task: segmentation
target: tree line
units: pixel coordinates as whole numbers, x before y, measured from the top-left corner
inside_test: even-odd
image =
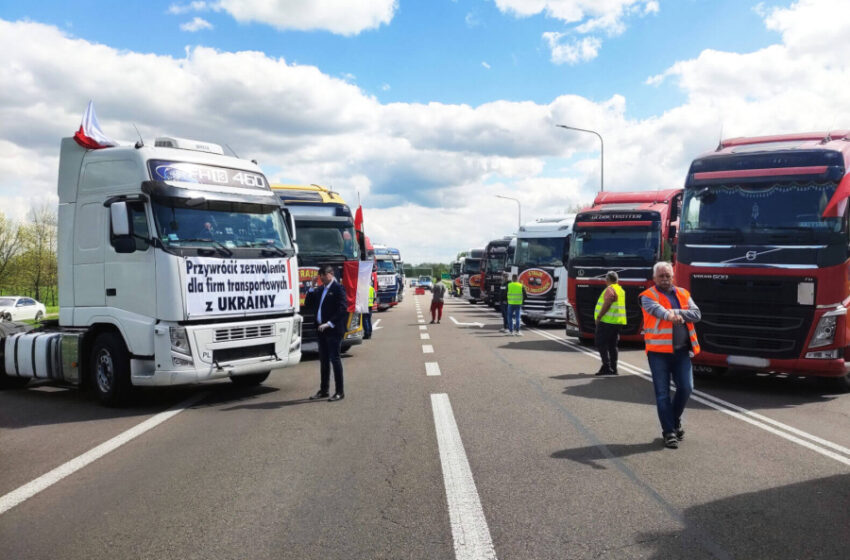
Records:
[[[49,203],[32,206],[24,221],[13,220],[0,211],[0,295],[14,295],[31,297],[50,306],[58,306],[57,227],[57,217],[55,207]]]

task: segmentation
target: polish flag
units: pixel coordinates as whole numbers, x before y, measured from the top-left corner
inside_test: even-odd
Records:
[[[355,213],[354,224],[355,230],[359,232],[363,232],[363,218],[362,205],[359,205]]]
[[[88,149],[99,149],[118,145],[117,142],[105,135],[101,129],[95,113],[91,99],[83,116],[80,128],[74,135],[75,141],[81,146]]]
[[[349,261],[344,263],[343,276],[343,285],[346,291],[349,312],[364,313],[369,313],[368,305],[369,287],[371,282],[373,261]]]

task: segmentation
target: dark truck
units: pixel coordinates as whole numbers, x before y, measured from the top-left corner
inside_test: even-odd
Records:
[[[484,303],[494,308],[500,307],[502,286],[505,284],[505,271],[507,264],[508,249],[511,239],[510,235],[499,239],[490,241],[485,247],[484,252],[484,257],[482,261],[482,291],[481,295]]]

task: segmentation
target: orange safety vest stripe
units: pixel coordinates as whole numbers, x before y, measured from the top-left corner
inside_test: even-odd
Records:
[[[664,319],[659,319],[642,308],[643,316],[643,326],[646,352],[673,353],[673,323]],[[672,309],[669,300],[658,293],[654,286],[639,294],[639,297],[648,297],[666,309]],[[694,356],[700,353],[700,348],[693,322],[686,323]],[[676,293],[681,309],[688,309],[688,302],[690,298],[689,292],[683,288],[675,287]]]

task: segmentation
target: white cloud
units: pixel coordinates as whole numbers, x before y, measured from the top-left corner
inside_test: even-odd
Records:
[[[270,177],[279,181],[330,184],[352,202],[361,194],[371,238],[400,246],[408,262],[449,259],[455,252],[514,231],[516,223],[516,206],[492,195],[503,194],[522,199],[525,220],[592,199],[599,183],[599,141],[594,135],[555,128],[558,123],[600,131],[605,140],[605,185],[609,190],[641,190],[681,186],[691,159],[715,146],[722,126],[727,137],[800,131],[850,123],[850,101],[842,86],[850,80],[850,64],[837,50],[823,49],[822,34],[839,38],[850,32],[850,17],[833,17],[827,30],[817,14],[830,13],[824,2],[800,1],[787,8],[765,12],[764,22],[781,34],[782,42],[750,53],[704,51],[696,58],[676,63],[653,80],[674,82],[687,95],[684,104],[643,120],[628,118],[626,98],[616,95],[600,102],[566,94],[546,103],[494,101],[476,106],[436,103],[380,103],[355,85],[312,68],[256,52],[223,52],[203,47],[189,48],[183,58],[130,52],[74,38],[54,27],[30,22],[0,23],[0,84],[0,209],[22,218],[31,199],[55,200],[58,139],[75,131],[88,99],[93,95],[102,127],[112,138],[135,139],[134,122],[147,140],[164,133],[231,145],[243,157],[257,158]],[[842,16],[842,3],[830,4]]]
[[[581,62],[585,62],[596,58],[602,42],[596,37],[586,37],[580,40],[557,32],[545,32],[542,37],[547,43],[551,52],[551,61],[556,64],[566,64],[573,65]]]
[[[485,69],[491,69],[491,65],[485,61],[482,61],[481,64]]]
[[[397,7],[397,0],[370,0],[366,2],[347,0],[219,0],[215,7],[227,12],[239,22],[257,22],[267,24],[282,30],[286,29],[307,31],[312,30],[324,30],[347,36],[356,35],[364,31],[377,28],[381,25],[390,23]]]
[[[478,27],[481,23],[477,16],[472,12],[468,12],[465,17],[465,22],[467,27],[471,28]]]
[[[622,34],[626,28],[625,19],[634,16],[642,17],[659,11],[659,4],[657,0],[494,0],[497,6],[503,13],[510,13],[518,17],[526,17],[542,13],[549,17],[573,26],[565,32],[547,32],[542,35],[550,49],[552,62],[556,64],[575,64],[589,61],[596,58],[602,45],[602,40],[597,36],[580,38],[575,35],[586,35],[592,33],[604,33],[610,37]]]
[[[381,86],[381,90],[384,91],[389,91],[391,88],[390,84],[384,83]]]
[[[182,31],[191,32],[196,32],[202,30],[206,30],[213,29],[213,25],[207,21],[202,18],[198,17],[194,17],[191,21],[184,23],[179,26]]]
[[[173,15],[180,15],[195,11],[196,12],[205,11],[211,8],[210,4],[204,1],[196,0],[198,1],[193,1],[186,4],[171,4],[166,12]]]

